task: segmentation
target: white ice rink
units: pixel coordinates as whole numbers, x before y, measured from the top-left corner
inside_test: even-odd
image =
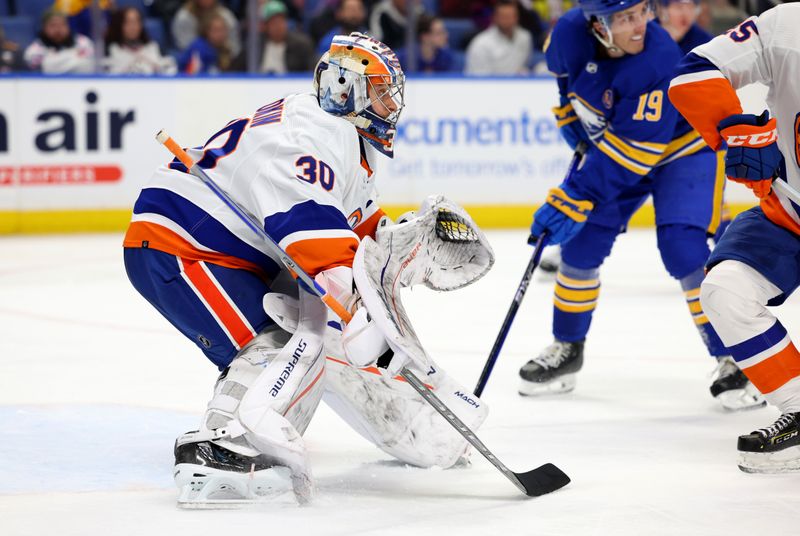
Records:
[[[404,535],[615,535],[800,535],[800,475],[764,476],[743,474],[736,466],[736,436],[772,423],[778,412],[772,408],[737,414],[723,414],[708,393],[713,362],[705,353],[679,288],[661,266],[652,231],[636,231],[621,237],[602,274],[603,288],[575,393],[558,398],[524,399],[517,395],[517,368],[550,341],[552,283],[536,282],[530,289],[483,398],[492,411],[479,435],[510,468],[522,472],[550,460],[574,479],[568,487],[545,497],[526,499],[486,461],[474,454],[471,468],[444,471],[410,468],[395,462],[347,428],[328,408],[321,406],[306,435],[319,491],[315,504],[300,509],[286,496],[265,507],[238,511],[184,511],[176,509],[171,477],[172,445],[176,435],[196,427],[217,375],[215,368],[132,289],[123,271],[120,235],[1,238],[0,251],[0,536],[189,535],[248,536],[390,534]],[[447,295],[416,289],[405,298],[421,338],[439,363],[470,388],[474,385],[531,252],[522,231],[489,233],[498,261],[487,277],[471,287]],[[778,313],[794,337],[800,334],[800,302],[791,299]]]

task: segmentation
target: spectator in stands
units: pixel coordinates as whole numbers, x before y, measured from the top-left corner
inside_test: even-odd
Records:
[[[419,16],[417,23],[417,34],[416,63],[415,68],[411,69],[409,59],[405,48],[398,50],[397,54],[405,73],[418,72],[430,73],[451,71],[454,65],[454,56],[448,45],[448,33],[441,19],[426,13]]]
[[[519,26],[519,8],[517,0],[498,0],[494,9],[492,25],[487,29],[476,36],[467,48],[465,73],[471,75],[518,75],[528,73],[527,65],[533,49],[532,37],[530,33]]]
[[[27,68],[23,59],[21,49],[18,44],[5,39],[3,28],[0,25],[0,74],[5,73],[25,71]]]
[[[406,38],[408,10],[410,0],[383,0],[374,7],[369,20],[369,24],[371,35],[395,50],[403,46]]]
[[[67,15],[70,28],[75,33],[94,38],[94,21],[93,6],[94,0],[56,0],[52,6]],[[100,10],[100,14],[101,18],[99,30],[102,34],[102,29],[110,20],[112,4],[112,0],[99,0],[97,6]]]
[[[335,19],[338,24],[322,37],[318,43],[317,52],[320,56],[330,48],[331,41],[335,35],[348,35],[353,32],[368,32],[365,25],[366,19],[366,10],[362,0],[340,0],[335,15]]]
[[[174,74],[177,69],[174,58],[162,56],[158,43],[150,39],[144,27],[141,13],[134,6],[116,10],[112,15],[105,37],[106,55],[105,65],[109,73],[166,74]]]
[[[219,4],[218,0],[188,0],[178,12],[172,22],[171,30],[174,43],[176,47],[182,50],[186,49],[198,36],[201,21],[212,16],[221,16],[226,23],[228,39],[228,48],[235,57],[241,50],[241,42],[238,21],[229,9]]]
[[[41,31],[36,40],[27,47],[24,53],[24,59],[28,67],[32,70],[50,74],[71,73],[90,73],[94,71],[94,47],[91,40],[81,34],[73,34],[68,24],[66,14],[54,8],[50,8],[43,13],[41,20]]]
[[[200,24],[200,34],[178,58],[178,62],[180,71],[187,74],[215,74],[231,70],[233,57],[229,43],[229,26],[225,16],[219,12],[213,11],[202,18]]]
[[[259,56],[257,60],[257,72],[269,74],[283,74],[291,72],[307,72],[312,71],[318,58],[311,39],[303,33],[297,30],[289,32],[286,7],[282,2],[275,0],[270,0],[261,8],[261,18],[260,29],[261,43],[259,47]],[[246,71],[246,54],[240,54],[234,65],[234,70],[241,71]]]

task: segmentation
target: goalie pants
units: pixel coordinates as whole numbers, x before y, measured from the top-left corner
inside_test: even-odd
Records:
[[[705,311],[740,368],[771,404],[775,405],[783,412],[800,412],[800,354],[783,326],[767,307],[779,305],[800,286],[800,237],[770,221],[760,208],[754,208],[739,215],[733,222],[708,260],[709,273],[702,285],[700,300]]]
[[[226,368],[241,349],[246,345],[261,331],[274,323],[266,314],[262,305],[262,297],[270,290],[265,281],[250,271],[229,268],[201,261],[191,261],[150,248],[124,248],[124,259],[127,275],[137,291],[183,334],[188,338],[221,370]]]
[[[706,238],[715,233],[721,221],[724,180],[723,154],[704,149],[696,154],[684,157],[655,169],[639,183],[625,191],[613,201],[598,205],[589,216],[587,223],[575,237],[562,246],[562,264],[557,276],[554,299],[553,334],[559,340],[572,342],[586,339],[600,292],[599,268],[610,253],[617,236],[626,229],[627,223],[635,212],[652,193],[656,219],[658,247],[665,267],[670,275],[679,281],[684,292],[690,313],[710,354],[716,357],[729,354],[703,311],[699,301],[700,285],[704,276],[703,267],[710,253]]]

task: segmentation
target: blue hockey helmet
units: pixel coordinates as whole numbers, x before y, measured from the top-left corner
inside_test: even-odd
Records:
[[[651,18],[654,11],[652,4],[653,0],[578,0],[578,5],[587,20],[591,21],[595,20],[603,26],[606,36],[602,35],[592,27],[592,32],[601,44],[609,48],[615,47],[611,30],[612,22],[612,16],[617,13],[641,4],[645,3],[648,9],[646,16]]]
[[[600,20],[605,17],[634,6],[646,0],[578,0],[578,5],[587,20],[590,20],[593,16]]]

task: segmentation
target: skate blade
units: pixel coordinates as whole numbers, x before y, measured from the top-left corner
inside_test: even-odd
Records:
[[[180,464],[176,466],[175,479],[179,489],[178,506],[185,509],[235,509],[253,505],[269,503],[278,497],[292,492],[287,468],[277,467],[252,473],[236,473],[211,469],[191,464]]]
[[[767,402],[752,384],[748,384],[744,389],[733,389],[721,393],[716,397],[723,409],[730,412],[747,411],[761,408],[766,406]]]
[[[739,452],[740,456],[738,464],[740,470],[747,473],[762,474],[774,474],[795,473],[800,472],[800,446],[794,446],[781,451],[769,453],[763,453]]]
[[[523,396],[543,396],[567,393],[573,391],[576,385],[576,374],[568,374],[559,377],[549,382],[544,382],[540,383],[527,381],[522,378],[518,393]]]

